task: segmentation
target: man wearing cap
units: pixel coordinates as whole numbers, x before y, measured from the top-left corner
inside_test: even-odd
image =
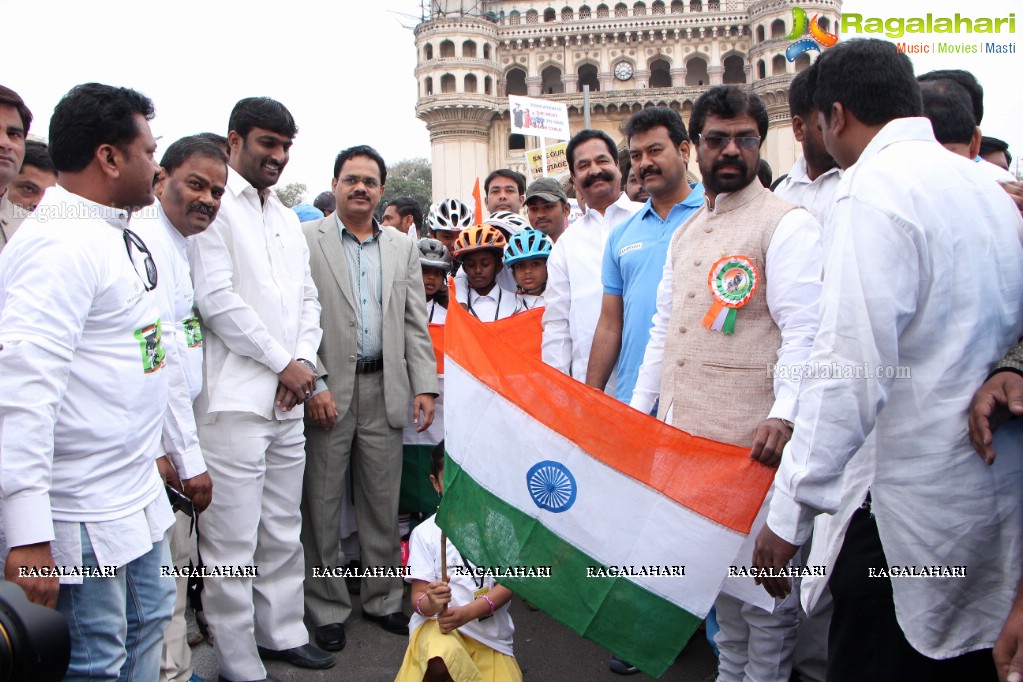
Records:
[[[560,183],[555,178],[543,177],[532,182],[526,191],[525,200],[528,218],[531,226],[547,235],[552,242],[556,242],[567,226],[567,220],[570,210],[567,197]]]

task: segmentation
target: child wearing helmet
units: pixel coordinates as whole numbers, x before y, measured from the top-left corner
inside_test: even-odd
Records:
[[[510,316],[516,312],[516,302],[514,294],[497,285],[497,277],[503,266],[502,260],[506,241],[502,233],[494,227],[486,225],[472,227],[461,232],[455,244],[454,256],[461,261],[465,279],[465,286],[456,286],[457,301],[480,321],[489,322]]]
[[[450,253],[443,243],[438,240],[429,238],[422,238],[418,243],[428,314],[428,322],[435,324],[444,324],[446,317],[446,309],[448,304],[447,277],[451,270],[453,259]]]
[[[512,236],[504,252],[504,265],[511,269],[517,285],[516,299],[518,312],[544,306],[544,292],[547,281],[547,260],[550,255],[552,246],[548,237],[542,232],[529,228]]]
[[[451,197],[431,206],[427,219],[427,223],[431,237],[442,242],[453,253],[455,241],[461,231],[474,225],[473,210],[463,202]]]

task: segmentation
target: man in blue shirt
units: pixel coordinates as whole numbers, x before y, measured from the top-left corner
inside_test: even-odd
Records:
[[[681,117],[673,109],[657,107],[641,110],[628,119],[626,130],[633,170],[650,196],[644,208],[612,232],[605,251],[602,270],[603,295],[601,315],[595,332],[585,383],[603,390],[616,364],[618,369],[616,399],[629,403],[649,338],[656,307],[656,295],[670,241],[677,228],[703,206],[703,186],[698,183],[690,185],[687,180],[690,141]]]

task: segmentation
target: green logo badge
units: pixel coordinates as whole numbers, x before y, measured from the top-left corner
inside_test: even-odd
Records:
[[[163,367],[165,356],[165,349],[162,342],[162,322],[158,319],[154,324],[135,330],[134,337],[139,341],[144,372],[148,374],[156,371]]]

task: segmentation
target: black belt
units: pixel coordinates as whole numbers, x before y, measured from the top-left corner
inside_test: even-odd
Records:
[[[382,370],[383,366],[383,358],[376,358],[374,359],[360,359],[356,361],[356,374],[363,374],[374,373]]]

